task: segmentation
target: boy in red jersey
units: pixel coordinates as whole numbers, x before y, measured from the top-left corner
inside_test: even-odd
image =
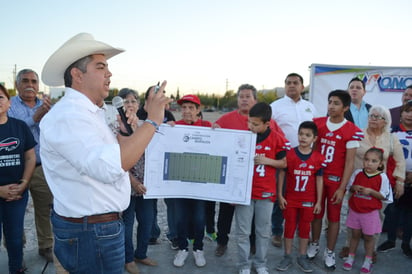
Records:
[[[324,189],[322,201],[322,209],[319,214],[315,214],[315,218],[312,222],[312,240],[307,251],[307,255],[309,259],[314,258],[320,250],[319,245],[319,240],[321,232],[322,220],[325,210],[325,201],[326,205],[328,223],[327,236],[327,245],[324,252],[325,267],[333,269],[336,267],[335,262],[335,254],[334,250],[339,232],[340,218],[340,213],[343,199],[348,181],[353,171],[356,149],[359,145],[359,141],[363,138],[363,131],[344,118],[344,114],[350,106],[351,98],[348,92],[343,90],[334,90],[329,93],[328,98],[328,117],[315,118],[314,121],[318,128],[319,135],[316,144],[316,149],[326,157],[327,166],[324,170]]]
[[[220,117],[213,125],[214,128],[222,128],[240,130],[248,130],[248,117],[250,109],[257,103],[257,90],[253,85],[247,84],[243,84],[238,88],[237,95],[237,102],[238,108],[235,110],[227,113]],[[219,205],[219,210],[217,226],[217,246],[214,254],[219,257],[225,254],[229,239],[229,234],[231,230],[231,226],[234,213],[234,207],[232,204],[221,202]],[[282,131],[274,120],[270,120],[270,125],[271,129],[284,135]],[[254,241],[252,236],[251,238],[252,246]]]
[[[323,169],[326,165],[324,156],[317,151],[312,151],[312,145],[316,140],[318,134],[316,124],[312,121],[306,121],[300,124],[298,131],[298,137],[299,145],[286,153],[287,164],[287,168],[279,171],[278,196],[279,205],[283,212],[285,223],[284,241],[285,243],[285,255],[283,259],[277,267],[277,270],[286,271],[292,263],[291,253],[293,240],[296,228],[299,227],[299,255],[297,262],[302,271],[307,272],[314,271],[306,257],[306,250],[309,242],[310,226],[315,214],[321,212],[321,202],[323,186]],[[285,173],[286,173],[286,190],[285,197],[282,196]]]
[[[252,132],[257,133],[256,151],[252,190],[252,197],[250,205],[236,205],[235,209],[236,229],[238,253],[238,265],[241,273],[246,274],[250,274],[250,244],[249,237],[251,233],[251,225],[254,217],[256,236],[256,253],[253,259],[253,263],[257,273],[262,274],[268,273],[266,265],[266,257],[271,231],[271,216],[274,202],[276,198],[276,180],[275,178],[276,168],[282,168],[286,167],[286,151],[289,147],[289,142],[280,134],[270,128],[271,112],[271,107],[265,103],[258,103],[250,109],[248,123],[249,128]]]

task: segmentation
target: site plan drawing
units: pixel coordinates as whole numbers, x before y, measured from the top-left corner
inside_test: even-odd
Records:
[[[144,183],[147,189],[146,198],[188,198],[226,202],[236,204],[250,204],[253,170],[253,161],[256,143],[256,135],[249,131],[222,129],[214,129],[206,127],[188,126],[177,125],[172,127],[168,125],[162,125],[151,141],[145,152],[145,174]]]

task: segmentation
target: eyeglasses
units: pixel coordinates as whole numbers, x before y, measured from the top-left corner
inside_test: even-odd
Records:
[[[379,115],[369,114],[368,117],[369,119],[374,120],[385,120],[385,119],[384,117]]]
[[[139,102],[136,100],[124,100],[124,102],[123,100],[124,104],[136,104]]]

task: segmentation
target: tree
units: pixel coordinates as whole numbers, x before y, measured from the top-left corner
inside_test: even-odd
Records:
[[[274,89],[273,91],[269,91],[263,92],[259,91],[257,94],[257,101],[260,102],[265,102],[269,104],[276,100],[278,97],[277,98],[277,93]]]
[[[111,89],[109,90],[109,94],[107,98],[105,98],[106,103],[107,102],[111,102],[113,98],[114,97],[118,95],[119,90],[116,88]]]
[[[9,93],[10,97],[13,97],[17,95],[17,93],[15,89],[7,89],[8,93]]]
[[[223,109],[225,108],[229,110],[231,109],[235,109],[237,106],[237,94],[233,91],[235,90],[227,90],[224,95],[220,100],[220,108]]]

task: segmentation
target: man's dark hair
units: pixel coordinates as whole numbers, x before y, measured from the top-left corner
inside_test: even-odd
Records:
[[[341,101],[344,107],[346,107],[350,106],[351,100],[351,98],[348,92],[344,90],[334,90],[330,92],[328,96],[328,100],[333,96],[338,97]]]
[[[304,83],[304,81],[302,76],[297,73],[291,73],[287,75],[285,79],[285,84],[286,82],[288,77],[298,77],[300,79],[302,86]]]
[[[312,130],[312,132],[314,136],[318,136],[318,130],[316,124],[312,121],[305,121],[303,122],[299,125],[298,132],[302,129],[307,129]]]
[[[256,103],[250,110],[249,113],[249,117],[253,117],[260,118],[264,123],[269,121],[271,120],[272,112],[270,105],[264,102],[258,102],[260,103]]]
[[[365,84],[360,78],[356,77],[352,78],[349,82],[348,85],[349,87],[351,83],[357,81],[361,82],[363,89],[366,90]]]
[[[88,72],[87,71],[87,66],[93,59],[92,55],[89,55],[78,60],[73,63],[65,70],[64,75],[64,81],[65,87],[72,87],[72,78],[71,71],[73,68],[77,68],[84,73]]]
[[[245,90],[248,89],[252,90],[253,96],[256,101],[257,97],[257,92],[256,88],[252,85],[248,84],[241,84],[243,85],[239,86],[237,93],[237,98],[239,95],[241,90]]]
[[[412,89],[412,85],[410,85],[406,87],[405,90],[406,91],[408,89]]]

